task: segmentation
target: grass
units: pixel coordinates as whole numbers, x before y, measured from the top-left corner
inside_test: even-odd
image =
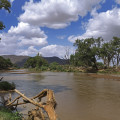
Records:
[[[0,120],[22,120],[22,115],[17,112],[12,112],[9,110],[3,107],[0,107]]]
[[[31,72],[40,72],[45,71],[60,72],[75,72],[90,73],[95,73],[110,74],[120,74],[120,68],[117,69],[113,67],[105,68],[103,66],[99,66],[98,69],[99,70],[94,69],[91,67],[82,67],[84,66],[79,67],[70,65],[51,65],[47,67],[43,66],[40,68],[32,68],[28,69],[30,73]]]
[[[14,90],[15,88],[15,84],[14,83],[10,83],[6,81],[1,81],[0,84],[0,90],[8,91],[9,90]]]
[[[106,69],[102,69],[100,71],[99,69],[97,73],[110,74],[120,74],[120,69],[110,68]]]

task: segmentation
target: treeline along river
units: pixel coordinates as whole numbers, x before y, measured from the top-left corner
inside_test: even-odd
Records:
[[[4,72],[0,72],[0,77],[4,76],[4,80],[6,80],[10,82],[14,82],[16,84],[16,88],[26,95],[26,96],[31,97],[37,94],[44,89],[52,89],[55,93],[55,97],[57,101],[58,105],[57,106],[56,111],[60,119],[61,120],[120,120],[120,75],[111,75],[95,74],[77,73],[57,72],[50,72],[32,73],[28,73],[24,70],[17,70],[19,71]],[[23,106],[18,109],[22,113],[26,114],[29,109],[33,107],[30,106],[24,109]],[[13,94],[14,98],[17,94]]]

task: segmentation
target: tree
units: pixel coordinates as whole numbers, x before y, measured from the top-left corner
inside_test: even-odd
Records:
[[[28,59],[24,65],[25,68],[40,68],[42,66],[47,66],[48,64],[48,62],[41,56],[39,56],[39,53],[37,56],[28,58]]]
[[[100,55],[104,62],[104,66],[109,67],[110,65],[110,63],[114,55],[114,52],[112,47],[114,47],[110,44],[112,43],[104,43],[101,49],[101,51]]]
[[[4,8],[6,10],[10,13],[11,4],[10,3],[8,0],[0,0],[0,9]],[[4,29],[5,28],[5,24],[4,26],[2,21],[0,21],[0,30]]]
[[[0,70],[4,69],[8,69],[8,68],[13,66],[13,65],[10,60],[11,59],[4,59],[4,58],[0,56]]]
[[[100,50],[100,56],[103,60],[104,64],[104,66],[109,67],[110,67],[110,63],[112,62],[114,67],[115,63],[116,63],[116,69],[118,67],[120,59],[120,38],[116,37],[112,37],[114,38],[109,42],[103,44]]]
[[[70,56],[70,60],[71,64],[75,65],[76,66],[92,66],[92,67],[97,69],[97,61],[102,59],[103,61],[104,67],[110,67],[110,65],[116,66],[116,68],[118,68],[120,61],[120,38],[116,37],[112,37],[114,38],[108,42],[103,42],[103,39],[99,37],[99,38],[96,39],[92,38],[84,39],[80,40],[76,40],[75,44],[73,45],[77,47],[75,54]]]
[[[66,46],[65,49],[65,54],[63,58],[64,59],[66,60],[65,64],[70,64],[70,47]]]
[[[116,68],[118,68],[120,61],[120,38],[116,37],[113,37],[113,39],[111,43],[113,47],[114,53],[113,61],[116,61]]]
[[[76,55],[71,55],[70,60],[71,58],[70,62],[71,60],[73,64],[77,66],[91,66],[96,69],[98,69],[97,66],[97,59],[99,56],[99,52],[100,44],[103,39],[101,38],[93,39],[95,38],[86,38],[88,39],[76,40],[76,43],[75,41],[74,46],[78,47],[77,48],[75,54]]]

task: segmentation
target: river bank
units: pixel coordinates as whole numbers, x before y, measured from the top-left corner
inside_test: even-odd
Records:
[[[0,107],[0,120],[22,120],[22,115],[17,112],[13,112],[10,110],[4,107]]]
[[[88,73],[96,73],[111,74],[120,74],[120,69],[119,68],[117,69],[113,67],[107,68],[103,69],[105,68],[99,68],[98,70],[94,69],[91,67],[79,67],[64,65],[65,66],[61,65],[58,65],[60,66],[56,66],[52,68],[48,67],[44,67],[37,69],[39,68],[31,68],[27,69],[27,72],[41,72],[45,71],[58,72],[73,72]]]

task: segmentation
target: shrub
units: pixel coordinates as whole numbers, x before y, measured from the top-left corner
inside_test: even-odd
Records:
[[[15,88],[15,84],[14,83],[10,83],[6,81],[2,81],[1,83],[0,81],[0,90],[7,90],[5,91],[10,90],[14,90]]]
[[[13,112],[3,107],[0,107],[0,120],[22,120],[22,115],[17,112]]]
[[[57,70],[57,69],[59,65],[57,62],[52,62],[54,63],[51,63],[49,67],[51,71],[52,70]]]
[[[100,69],[104,68],[104,64],[101,62],[97,62],[97,65],[99,69]]]
[[[47,66],[41,66],[40,70],[41,68],[41,71],[45,71],[49,69],[48,68]]]

